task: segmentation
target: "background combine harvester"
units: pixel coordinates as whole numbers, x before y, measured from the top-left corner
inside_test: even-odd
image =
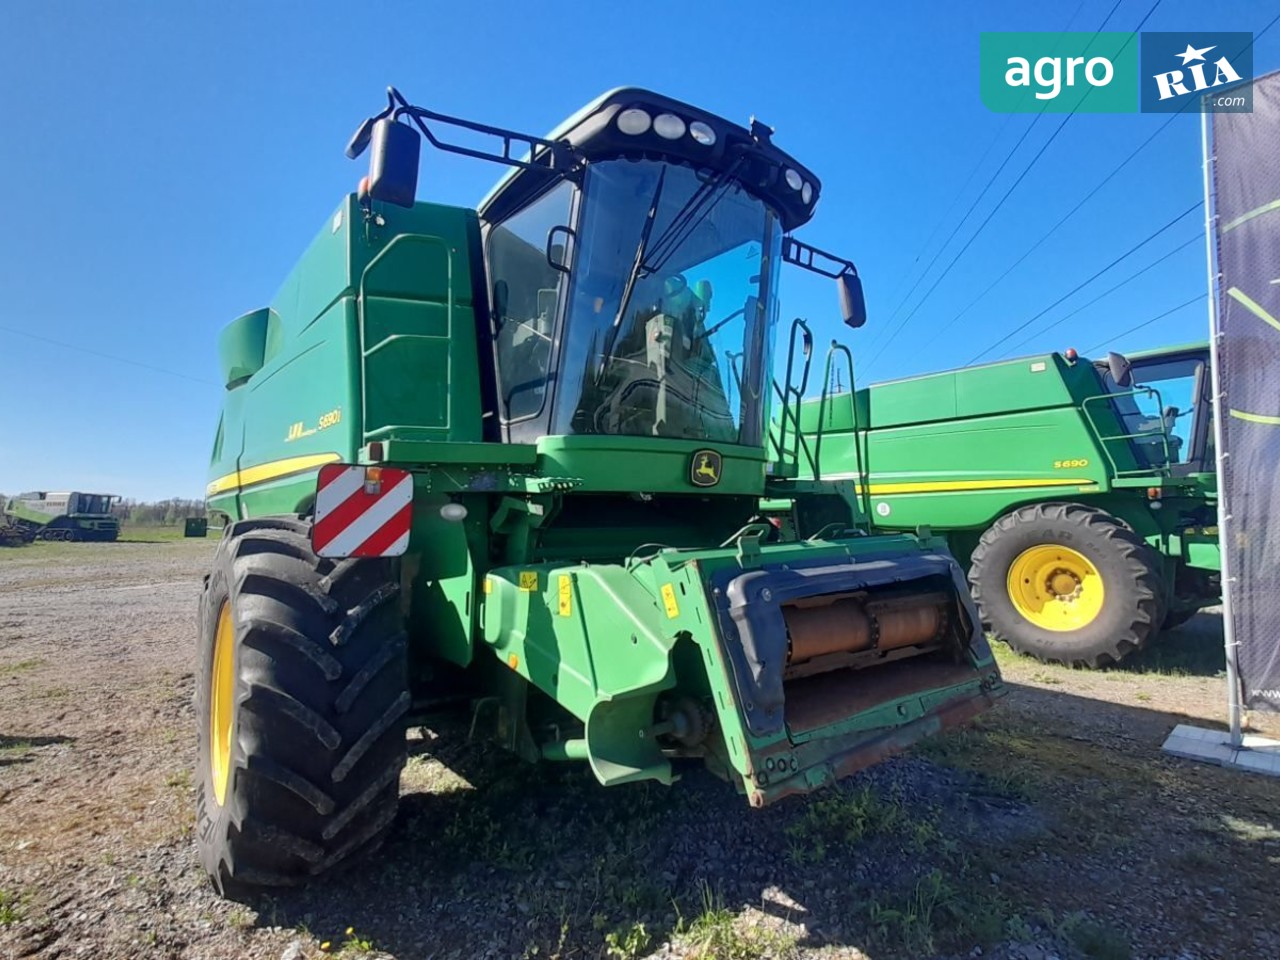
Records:
[[[1016,649],[1044,660],[1096,667],[1115,662],[1221,597],[1207,345],[1197,344],[1090,362],[1069,351],[914,377],[805,401],[799,417],[810,476],[854,479],[875,528],[885,533],[927,527],[945,535],[953,553],[968,566],[968,576],[985,625]]]
[[[117,495],[73,492],[47,492],[37,491],[20,494],[9,499],[4,506],[4,517],[11,529],[18,531],[21,537],[28,540],[71,541],[113,541],[118,538],[119,522],[111,513],[111,505],[120,499]]]
[[[371,151],[370,178],[335,209],[271,306],[235,320],[218,345],[227,389],[211,462],[210,508],[235,519],[219,546],[201,605],[197,835],[204,864],[220,890],[298,882],[344,862],[381,840],[395,812],[406,725],[453,709],[525,758],[586,762],[602,784],[674,780],[683,766],[700,763],[738,786],[754,806],[813,789],[985,709],[1003,689],[959,569],[939,539],[866,535],[850,482],[797,480],[798,439],[766,452],[779,273],[787,262],[837,279],[845,322],[866,319],[854,265],[820,252],[790,235],[811,218],[821,185],[754,121],[749,129],[655,93],[628,88],[604,95],[544,140],[433,113],[390,93],[387,109],[361,127],[347,152]],[[512,169],[476,211],[415,201],[421,135],[438,148],[505,163]],[[763,495],[787,496],[825,523],[806,539],[780,542],[757,508]],[[785,397],[798,402],[813,344],[807,326],[793,322]],[[440,131],[460,128],[495,139],[493,151],[451,145]]]

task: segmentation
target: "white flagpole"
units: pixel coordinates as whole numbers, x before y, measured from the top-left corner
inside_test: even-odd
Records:
[[[1216,233],[1213,203],[1208,111],[1201,112],[1203,164],[1206,249],[1208,285],[1208,304],[1213,426],[1217,483],[1218,527],[1227,690],[1231,745],[1238,750],[1242,745],[1242,716],[1241,693],[1232,607],[1232,594],[1235,581],[1231,573],[1232,541],[1227,530],[1231,516],[1228,507],[1224,465],[1230,453],[1225,449],[1225,418],[1228,414],[1224,399],[1220,369],[1220,334],[1217,309],[1218,278],[1215,268]]]

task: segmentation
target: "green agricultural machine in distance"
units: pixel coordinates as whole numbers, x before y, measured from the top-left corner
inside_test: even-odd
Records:
[[[49,492],[35,491],[20,494],[7,500],[4,506],[4,515],[10,527],[20,531],[28,539],[51,541],[115,541],[119,532],[119,521],[111,512],[111,505],[120,499],[118,495],[74,492]]]
[[[944,535],[967,574],[985,626],[1015,649],[1045,661],[1095,667],[1112,664],[1221,598],[1208,346],[1194,344],[1089,362],[1070,350],[897,380],[805,401],[799,418],[811,476],[853,479],[876,531],[889,532],[928,528]]]
[[[388,108],[359,129],[347,153],[370,152],[370,175],[332,213],[270,306],[232,321],[218,343],[226,387],[207,486],[210,509],[229,518],[201,599],[198,687],[197,834],[202,862],[219,891],[298,883],[366,852],[383,838],[395,814],[407,725],[461,710],[474,734],[494,738],[526,759],[585,763],[602,785],[674,780],[689,766],[703,766],[736,785],[753,807],[815,789],[986,709],[1004,690],[959,568],[940,539],[866,533],[851,483],[797,479],[797,445],[767,446],[773,396],[799,401],[813,346],[806,323],[792,322],[787,384],[771,381],[779,272],[789,263],[835,278],[846,323],[861,325],[865,309],[855,267],[790,235],[811,218],[821,188],[816,176],[772,143],[770,129],[754,121],[748,128],[654,92],[621,88],[596,100],[544,139],[427,111],[388,91]],[[503,163],[511,169],[476,210],[415,201],[421,138],[439,149]],[[757,507],[765,495],[793,497],[824,523],[804,540],[781,540]],[[445,141],[458,128],[493,149]]]

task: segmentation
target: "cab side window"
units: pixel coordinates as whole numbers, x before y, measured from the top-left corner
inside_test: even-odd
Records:
[[[548,235],[553,228],[568,224],[574,186],[566,180],[489,231],[488,256],[493,288],[490,292],[495,322],[500,414],[508,422],[536,415],[542,408],[546,397],[556,315],[565,292],[566,274],[548,261]]]

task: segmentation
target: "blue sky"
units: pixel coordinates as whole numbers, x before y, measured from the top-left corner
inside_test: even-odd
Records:
[[[201,495],[219,405],[214,338],[224,324],[242,312],[265,304],[339,197],[363,172],[341,152],[357,122],[381,105],[387,83],[397,84],[412,102],[540,134],[608,87],[649,86],[741,121],[753,114],[777,128],[776,141],[821,175],[825,189],[816,219],[800,234],[810,242],[854,258],[865,278],[870,321],[847,338],[859,360],[859,378],[873,380],[963,364],[990,342],[1009,344],[1032,334],[1020,352],[1104,344],[1143,347],[1204,337],[1205,311],[1192,305],[1129,337],[1112,338],[1205,289],[1202,243],[1194,243],[1046,333],[1038,331],[1198,232],[1198,211],[1011,340],[1008,332],[1190,205],[1202,195],[1198,115],[1182,116],[1050,239],[958,321],[953,317],[1165,119],[1164,116],[1076,115],[936,290],[916,309],[918,299],[1061,119],[1046,114],[897,318],[917,310],[877,361],[894,308],[1032,117],[991,114],[979,101],[978,35],[985,30],[1063,30],[1078,5],[1010,2],[793,5],[743,0],[731,4],[8,3],[0,15],[0,180],[10,193],[6,230],[0,231],[0,491],[67,486],[151,498]],[[1145,30],[1259,30],[1272,16],[1263,4],[1162,0]],[[489,164],[425,153],[419,197],[474,205],[502,171]],[[785,275],[783,317],[808,316],[821,340],[843,335],[830,284],[792,273]],[[1255,74],[1280,67],[1280,28],[1255,47]],[[1073,29],[1095,30],[1114,0],[1082,0]],[[1123,0],[1107,29],[1133,29],[1152,0]],[[58,347],[39,336],[134,362]]]

